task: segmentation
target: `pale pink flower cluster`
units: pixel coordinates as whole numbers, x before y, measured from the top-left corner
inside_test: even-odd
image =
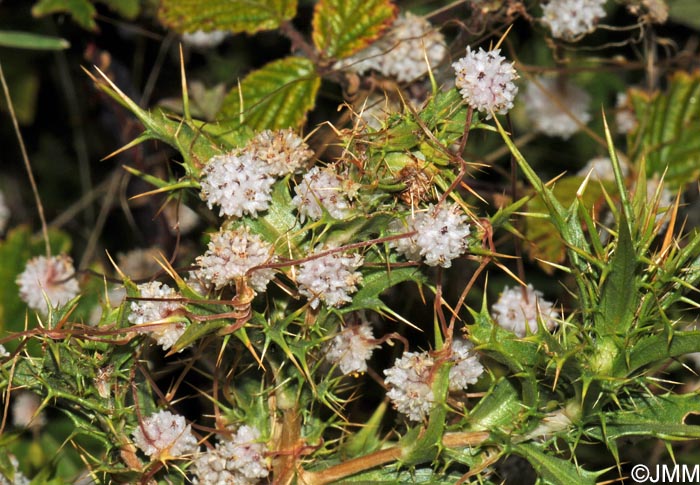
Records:
[[[162,325],[149,327],[148,332],[164,350],[170,349],[184,333],[187,327],[183,320],[170,318],[183,308],[179,302],[166,300],[180,297],[179,293],[165,284],[155,281],[138,285],[141,298],[151,298],[155,300],[141,300],[131,302],[130,308],[131,312],[127,318],[130,323],[137,325],[162,322]]]
[[[11,214],[10,210],[5,201],[5,197],[2,191],[0,191],[0,234],[3,233],[8,223]]]
[[[616,100],[615,122],[619,133],[628,134],[632,132],[637,128],[638,124],[635,112],[631,105],[628,95],[625,93],[618,93]]]
[[[543,6],[543,16],[542,21],[551,31],[553,37],[571,41],[582,35],[589,33],[595,30],[598,20],[605,16],[605,12],[603,8],[606,0],[550,0],[547,4]]]
[[[493,317],[496,323],[503,328],[512,332],[519,337],[524,337],[528,332],[533,333],[538,332],[538,317],[542,320],[544,327],[550,332],[558,326],[559,313],[554,310],[552,303],[542,298],[543,294],[539,291],[534,289],[532,285],[528,285],[526,288],[518,287],[513,288],[505,287],[499,299],[492,307]]]
[[[193,32],[183,34],[182,37],[183,43],[189,46],[201,49],[207,49],[216,47],[221,44],[230,33],[228,31],[216,30],[208,32],[202,30],[198,30]]]
[[[195,476],[194,483],[205,485],[232,484],[241,485],[253,485],[269,475],[269,472],[265,455],[267,448],[266,444],[260,441],[260,433],[257,428],[245,425],[239,428],[232,439],[219,441],[215,448],[199,455],[193,464],[192,470]]]
[[[465,56],[452,64],[456,75],[456,86],[469,106],[487,115],[485,119],[490,119],[493,113],[500,114],[506,114],[512,107],[519,88],[513,83],[519,77],[512,63],[507,63],[505,57],[500,55],[500,49],[486,51],[481,48],[477,51],[472,51],[468,45]]]
[[[337,219],[341,219],[346,216],[350,208],[350,204],[339,177],[330,167],[325,168],[313,167],[304,176],[298,185],[294,188],[295,196],[291,202],[297,207],[302,222],[308,217],[316,221],[321,218],[324,210]]]
[[[374,350],[379,347],[374,338],[371,326],[367,321],[357,325],[349,325],[333,338],[326,354],[326,358],[332,363],[337,364],[343,374],[360,373],[367,371],[367,360],[370,359]]]
[[[401,82],[410,82],[428,73],[428,63],[433,68],[439,64],[445,58],[447,51],[444,36],[425,19],[409,13],[398,17],[390,30],[382,38],[365,49],[335,64],[335,69],[348,69],[361,74],[371,70],[376,71],[387,77],[392,77]]]
[[[586,125],[592,118],[588,111],[591,99],[588,93],[570,81],[564,81],[554,78],[539,78],[537,82],[528,83],[524,96],[525,108],[535,130],[546,135],[560,137],[566,140],[580,129],[580,124]]]
[[[313,156],[313,152],[299,135],[289,128],[281,130],[265,130],[259,133],[247,143],[245,150],[251,153],[254,159],[264,162],[267,166],[268,173],[277,176],[283,176],[299,170]]]
[[[240,227],[230,231],[221,231],[212,235],[205,254],[198,257],[196,261],[200,268],[197,272],[197,276],[214,284],[215,288],[220,289],[230,284],[235,283],[236,279],[247,277],[251,287],[257,291],[263,292],[275,273],[273,269],[268,268],[255,270],[248,274],[249,270],[254,267],[275,261],[272,246],[257,235],[249,232],[247,228]]]
[[[197,452],[197,438],[192,434],[191,427],[182,416],[176,415],[168,411],[162,410],[150,416],[137,425],[133,435],[134,444],[153,460],[160,460],[175,459],[188,456]]]
[[[386,377],[385,382],[389,387],[387,394],[395,409],[406,416],[410,421],[421,421],[429,414],[434,402],[434,395],[432,389],[435,360],[428,352],[405,352],[402,357],[396,360],[394,366],[384,371]],[[468,385],[476,383],[484,370],[476,355],[472,351],[472,344],[458,339],[453,342],[451,359],[454,363],[449,374],[449,391],[456,391],[464,390]]]
[[[51,307],[61,307],[80,293],[78,282],[74,277],[75,271],[72,260],[68,255],[60,255],[51,257],[39,256],[29,260],[24,270],[17,278],[16,282],[19,287],[20,298],[31,308],[38,311],[47,311],[47,298]]]
[[[443,205],[437,208],[430,204],[426,210],[417,214],[405,222],[398,220],[390,221],[389,230],[394,233],[409,233],[415,231],[415,235],[391,241],[390,246],[395,248],[409,260],[417,261],[422,258],[428,266],[441,266],[449,269],[453,260],[466,252],[467,248],[467,237],[470,233],[470,228],[463,210],[457,204]]]
[[[13,424],[17,427],[24,428],[33,428],[37,429],[46,425],[47,421],[45,413],[39,410],[41,404],[41,400],[40,396],[30,391],[22,390],[11,395],[11,411]]]
[[[363,257],[357,254],[351,255],[336,252],[307,261],[299,265],[296,280],[301,294],[309,298],[311,307],[316,309],[321,301],[332,307],[338,307],[351,301],[349,294],[357,291],[357,287],[362,281],[362,275],[357,269],[363,265]],[[326,247],[322,249],[317,249],[312,255],[332,248]]]

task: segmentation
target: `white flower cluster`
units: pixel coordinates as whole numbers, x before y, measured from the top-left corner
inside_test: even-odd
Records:
[[[326,305],[338,307],[351,301],[349,294],[357,291],[357,287],[362,281],[362,274],[356,270],[363,264],[363,257],[357,254],[349,255],[335,252],[325,256],[313,259],[300,264],[296,278],[300,293],[310,299],[310,306],[315,309],[322,300]],[[327,250],[334,249],[329,247],[316,250],[312,255]]]
[[[261,479],[267,477],[269,473],[265,458],[267,447],[265,443],[259,442],[260,433],[256,428],[245,425],[238,429],[235,436],[230,440],[223,440],[217,443],[216,447],[198,456],[193,465],[192,470],[195,476],[194,483],[205,485],[254,485]]]
[[[465,56],[452,64],[456,75],[456,85],[468,105],[481,112],[487,114],[486,119],[490,119],[493,113],[506,114],[512,107],[519,88],[513,83],[519,77],[512,63],[507,63],[505,57],[500,55],[500,48],[485,52],[482,47],[478,51],[472,51],[468,45]]]
[[[551,31],[553,37],[571,41],[582,35],[594,31],[598,20],[606,15],[603,6],[607,0],[550,0],[547,4],[543,6],[543,16],[542,21]]]
[[[616,103],[615,122],[619,133],[628,134],[634,131],[638,127],[638,122],[634,111],[631,105],[627,93],[617,93]]]
[[[252,234],[245,228],[240,227],[230,231],[221,231],[212,235],[205,254],[198,257],[196,261],[200,268],[197,272],[197,276],[213,283],[218,290],[232,283],[237,279],[246,277],[246,273],[252,268],[275,260],[272,245],[263,240],[257,234]],[[261,292],[265,291],[267,285],[274,276],[274,269],[267,268],[253,271],[248,277],[251,287],[257,291]]]
[[[45,413],[39,410],[41,404],[41,400],[40,396],[30,391],[23,390],[11,395],[11,413],[14,426],[21,428],[29,428],[38,429],[46,425],[47,421]]]
[[[421,421],[431,410],[434,400],[434,395],[432,390],[433,370],[435,361],[428,352],[405,352],[402,357],[396,360],[394,366],[384,371],[386,377],[385,382],[390,388],[387,395],[396,409],[413,421]],[[453,341],[451,361],[455,362],[449,373],[449,390],[454,391],[464,390],[468,385],[476,382],[484,370],[477,357],[472,352],[472,344],[458,339]]]
[[[204,49],[216,47],[222,43],[229,34],[227,31],[216,30],[208,32],[202,30],[198,30],[190,33],[184,33],[182,36],[183,43],[189,46],[197,48]]]
[[[512,332],[519,337],[525,337],[528,328],[531,333],[536,333],[538,329],[538,315],[546,329],[551,331],[557,327],[559,315],[553,308],[553,304],[542,298],[543,294],[539,291],[534,289],[530,284],[526,288],[518,287],[512,288],[506,287],[497,302],[492,308],[494,321],[503,328]]]
[[[470,228],[465,215],[458,204],[443,205],[436,209],[431,203],[425,211],[417,214],[405,223],[399,220],[390,221],[389,228],[393,233],[411,232],[416,231],[415,235],[390,242],[390,246],[395,248],[408,259],[416,261],[423,257],[427,265],[449,268],[453,260],[463,254],[467,249],[467,237],[470,233]]]
[[[246,146],[246,151],[250,153],[254,159],[259,160],[267,164],[267,172],[276,176],[283,176],[294,172],[301,168],[313,155],[313,151],[308,146],[292,129],[275,130],[265,130],[257,134]]]
[[[161,250],[156,247],[148,248],[137,248],[124,253],[117,254],[117,265],[120,271],[133,280],[149,278],[161,270],[161,266],[158,264],[157,259],[161,254]]]
[[[155,460],[164,460],[172,458],[177,458],[193,454],[197,451],[197,438],[192,434],[191,427],[182,416],[176,415],[168,411],[162,410],[145,419],[137,425],[133,435],[134,444],[148,456]]]
[[[477,356],[473,352],[473,346],[470,342],[459,339],[455,339],[452,344],[452,360],[454,364],[449,373],[449,389],[452,391],[457,391],[465,389],[468,385],[476,383],[478,379],[483,373],[484,369]]]
[[[558,136],[566,140],[579,130],[579,122],[584,125],[590,121],[591,116],[588,110],[591,99],[587,92],[569,81],[563,81],[553,78],[539,78],[538,82],[542,88],[535,82],[528,83],[524,97],[525,107],[529,117],[533,124],[536,131],[551,136]]]
[[[10,477],[0,474],[0,485],[29,485],[31,481],[19,470],[19,463],[17,459],[14,455],[9,455],[9,459],[13,469],[13,475],[14,476]]]
[[[3,233],[8,223],[11,214],[10,210],[5,201],[4,194],[0,190],[0,234]]]
[[[426,56],[431,68],[439,64],[445,57],[447,50],[443,35],[438,31],[424,18],[409,13],[397,19],[385,36],[365,49],[335,64],[335,69],[349,69],[360,74],[373,70],[380,72],[383,76],[392,77],[401,82],[410,82],[422,76],[428,72]]]
[[[0,358],[8,357],[10,356],[10,352],[8,352],[4,345],[0,344]]]
[[[368,322],[364,322],[358,325],[351,325],[344,329],[337,335],[333,339],[326,354],[326,358],[331,362],[338,365],[343,374],[360,373],[367,371],[367,361],[371,356],[373,351],[380,346],[374,341],[374,337],[371,326]]]
[[[605,181],[614,181],[615,179],[613,167],[611,159],[606,156],[599,156],[601,157],[596,157],[588,161],[587,163],[576,175],[584,177],[589,174],[588,173],[592,171],[592,178],[596,180]],[[620,160],[620,166],[623,177],[627,177],[629,173],[629,167]]]
[[[168,319],[181,309],[181,303],[174,301],[155,301],[144,300],[131,302],[130,308],[131,312],[128,317],[129,322],[136,325],[158,322]],[[164,350],[170,349],[185,332],[186,326],[183,321],[169,321],[160,326],[149,330],[151,335]],[[179,298],[179,294],[167,285],[156,281],[138,285],[141,297],[158,299]]]
[[[202,173],[201,183],[202,197],[207,203],[210,209],[215,205],[220,205],[220,216],[226,216],[241,217],[247,214],[255,217],[258,212],[267,210],[271,197],[272,186],[275,180],[268,172],[265,165],[255,160],[250,153],[234,151],[228,154],[215,156],[209,160]]]
[[[299,210],[300,218],[303,223],[306,217],[316,220],[322,217],[324,208],[333,218],[340,219],[345,217],[350,207],[349,201],[342,187],[341,181],[335,172],[330,167],[324,168],[314,167],[306,173],[301,181],[294,189],[295,195],[292,202]]]
[[[60,307],[79,294],[79,283],[74,277],[75,271],[72,260],[68,255],[60,255],[51,257],[39,256],[29,260],[24,270],[17,278],[16,282],[19,287],[20,298],[31,308],[38,311],[47,311],[46,297],[52,307]]]

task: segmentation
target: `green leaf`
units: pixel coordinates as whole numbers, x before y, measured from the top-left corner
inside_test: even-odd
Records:
[[[342,446],[341,451],[344,460],[371,453],[378,449],[382,445],[382,440],[380,435],[381,429],[381,423],[386,413],[388,403],[385,401],[379,405],[370,418],[362,427],[358,432],[349,435],[348,439]]]
[[[470,424],[470,429],[477,430],[507,430],[518,422],[518,417],[523,411],[523,405],[520,399],[518,391],[513,383],[509,379],[502,378],[491,388],[487,395],[483,396],[470,413],[467,420]]]
[[[671,76],[667,91],[650,94],[640,90],[630,90],[630,99],[640,126],[634,136],[634,142],[631,146],[638,146],[633,155],[636,164],[640,164],[643,157],[646,162],[647,174],[660,176],[667,169],[665,180],[667,188],[674,189],[696,180],[700,174],[700,73],[689,74],[684,72],[678,72]]]
[[[673,440],[696,439],[700,438],[700,426],[687,424],[685,421],[689,414],[700,414],[700,401],[696,392],[686,394],[668,394],[659,396],[645,395],[632,399],[627,409],[609,412],[604,414],[604,420],[605,426],[594,426],[586,429],[586,434],[599,440],[609,441],[628,436],[642,436],[655,437],[667,440]]]
[[[238,87],[233,89],[226,97],[217,118],[223,121],[240,119],[241,123],[257,130],[299,127],[306,120],[306,113],[314,107],[316,94],[320,86],[321,79],[316,72],[314,65],[310,60],[299,57],[289,57],[274,61],[247,75],[240,84],[240,93]]]
[[[96,14],[96,10],[92,3],[87,0],[39,0],[32,8],[32,15],[36,17],[40,17],[57,13],[66,13],[70,15],[76,23],[86,30],[97,31],[97,25],[95,21]]]
[[[4,47],[39,50],[62,50],[70,47],[70,43],[65,39],[26,32],[12,31],[1,30],[0,33],[0,47]]]
[[[126,19],[132,20],[137,17],[141,9],[141,0],[99,0],[99,2],[105,5],[110,9]]]
[[[304,237],[304,232],[300,228],[298,219],[295,215],[296,208],[293,204],[288,187],[288,178],[277,182],[273,187],[272,198],[269,208],[263,215],[255,218],[245,218],[245,225],[269,242],[275,245],[275,253],[284,255],[289,258],[301,257],[297,250]]]
[[[329,57],[341,58],[350,56],[368,45],[378,38],[391,24],[396,17],[397,9],[389,0],[320,0],[316,5],[314,12],[312,38],[317,48]]]
[[[297,0],[162,0],[158,14],[159,20],[168,27],[180,33],[193,32],[200,30],[208,32],[215,30],[224,30],[234,32],[245,32],[252,34],[262,30],[276,29],[282,22],[292,19],[296,14]]]
[[[396,268],[389,271],[383,268],[363,275],[363,281],[362,286],[358,292],[354,296],[351,304],[339,310],[343,313],[347,313],[364,309],[372,309],[380,312],[386,306],[378,296],[393,286],[406,281],[413,281],[419,284],[423,282],[425,277],[423,273],[416,268],[408,267],[402,268]]]
[[[528,460],[540,477],[550,483],[560,485],[594,485],[596,482],[596,477],[603,472],[596,473],[584,470],[569,461],[554,457],[541,451],[535,444],[523,443],[513,447],[513,452]]]
[[[700,30],[700,3],[695,0],[673,0],[669,6],[669,18],[675,22],[689,26]]]
[[[601,312],[596,321],[596,326],[601,336],[616,335],[625,335],[632,324],[634,313],[639,296],[635,276],[636,256],[626,217],[622,213],[618,229],[617,245],[610,265],[606,268],[609,272],[601,290],[600,308]]]

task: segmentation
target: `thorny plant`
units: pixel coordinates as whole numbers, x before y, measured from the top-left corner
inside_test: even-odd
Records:
[[[0,250],[23,264],[12,275],[13,299],[25,301],[23,330],[4,335],[0,371],[5,406],[0,443],[15,454],[0,456],[1,483],[28,483],[30,468],[36,483],[348,483],[590,483],[625,479],[628,460],[649,458],[655,438],[673,455],[673,442],[700,438],[700,428],[687,420],[700,411],[697,389],[682,385],[690,373],[680,360],[700,350],[700,331],[694,330],[697,284],[700,277],[700,233],[683,220],[681,196],[697,176],[700,75],[671,72],[664,90],[629,89],[591,125],[591,96],[575,82],[575,62],[601,70],[585,53],[616,47],[586,42],[613,8],[635,16],[633,45],[667,16],[665,2],[582,0],[459,2],[433,13],[442,28],[387,1],[321,0],[315,4],[310,37],[295,28],[296,2],[198,2],[162,0],[157,19],[195,47],[226,38],[226,33],[276,29],[291,41],[293,54],[249,73],[202,121],[193,115],[195,101],[180,47],[181,102],[145,111],[97,66],[85,69],[97,88],[139,120],[144,131],[108,159],[154,139],[180,152],[162,177],[128,165],[124,169],[155,187],[137,198],[166,196],[182,217],[192,208],[205,217],[205,232],[189,236],[197,252],[184,250],[179,231],[174,251],[138,251],[111,263],[115,271],[97,263],[75,270],[63,235],[43,229],[44,256],[25,228],[11,229]],[[524,154],[539,137],[578,137],[608,151],[578,172],[544,181]],[[307,127],[322,81],[340,84],[345,100],[340,117]],[[58,454],[55,460],[29,462],[20,453],[29,427],[34,443],[50,432],[45,413],[68,429],[60,443],[42,444]],[[509,38],[524,31],[533,36],[557,64],[550,69],[523,63]],[[648,456],[634,455],[618,445],[631,437],[649,438]],[[26,153],[24,157],[43,221],[41,202]],[[538,273],[558,282],[535,290]],[[494,191],[493,172],[511,180]],[[542,289],[559,296],[557,304],[545,298]],[[605,117],[615,112],[614,130]]]

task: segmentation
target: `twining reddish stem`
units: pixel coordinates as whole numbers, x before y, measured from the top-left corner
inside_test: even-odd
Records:
[[[305,485],[325,485],[376,467],[397,461],[401,458],[403,450],[400,446],[396,446],[378,451],[365,456],[359,457],[317,472],[311,472],[303,471],[299,477],[299,483]],[[458,432],[444,434],[442,442],[444,446],[450,448],[459,448],[480,445],[489,437],[489,432],[483,431],[481,432]]]

